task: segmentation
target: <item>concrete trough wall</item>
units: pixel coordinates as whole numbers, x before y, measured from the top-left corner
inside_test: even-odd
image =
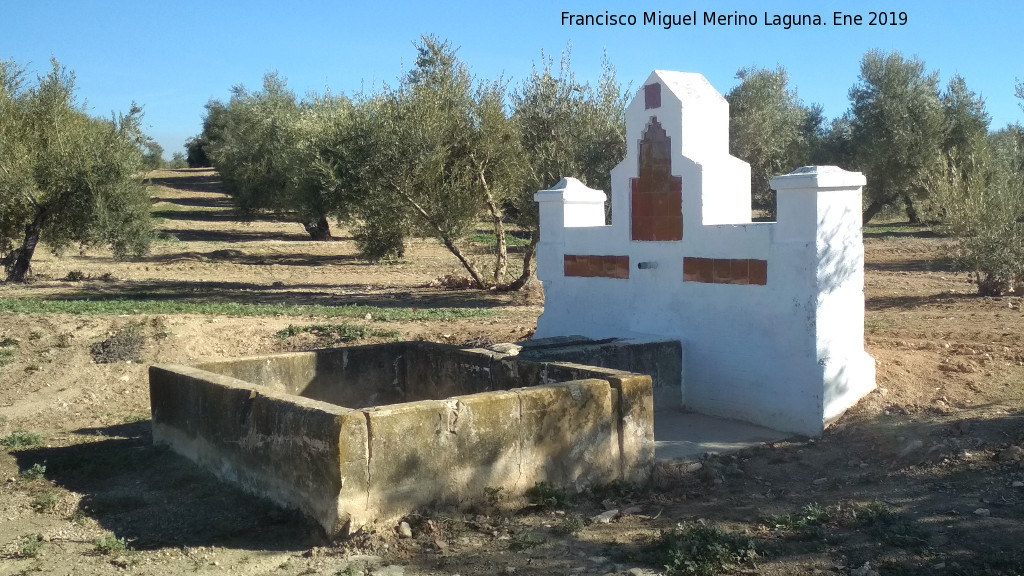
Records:
[[[157,364],[149,369],[155,443],[164,444],[250,492],[299,509],[316,519],[330,536],[339,536],[370,522],[391,520],[421,508],[439,505],[469,505],[484,498],[489,487],[519,494],[540,481],[575,489],[620,480],[642,483],[649,478],[654,456],[652,384],[649,375],[563,363],[529,361],[481,350],[465,350],[425,343],[399,343],[257,357],[191,367]]]

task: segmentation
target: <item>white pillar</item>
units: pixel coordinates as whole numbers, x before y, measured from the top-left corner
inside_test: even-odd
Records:
[[[543,281],[563,276],[564,228],[600,226],[605,226],[605,203],[608,197],[604,192],[589,188],[577,179],[567,176],[550,189],[537,192],[534,197],[539,206],[539,224],[540,238],[537,249],[538,278]]]

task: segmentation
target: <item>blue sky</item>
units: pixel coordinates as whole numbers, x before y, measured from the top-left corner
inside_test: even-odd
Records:
[[[895,50],[922,58],[930,70],[939,70],[943,84],[955,72],[985,98],[995,128],[1024,120],[1014,89],[1015,80],[1024,78],[1024,3],[1013,1],[962,2],[899,0],[860,2],[757,2],[733,0],[614,2],[547,1],[361,2],[334,1],[258,2],[0,0],[0,59],[13,59],[33,73],[45,73],[51,55],[76,73],[79,98],[95,116],[128,109],[133,100],[145,107],[144,129],[165,148],[165,157],[181,150],[185,139],[200,132],[204,104],[211,98],[226,99],[235,84],[257,89],[265,72],[277,70],[298,94],[326,91],[350,93],[394,82],[414,59],[413,42],[424,33],[450,40],[478,78],[506,77],[515,85],[528,75],[543,51],[555,58],[571,44],[573,67],[578,77],[592,82],[599,76],[602,53],[606,51],[621,81],[636,90],[652,69],[700,72],[723,94],[736,85],[735,73],[740,67],[785,65],[803,101],[821,103],[830,119],[848,109],[848,90],[857,80],[860,58],[869,49]],[[641,24],[644,11],[703,16],[704,12],[756,14],[758,25],[721,27],[700,24],[669,29]],[[908,15],[906,26],[831,26],[833,11],[864,15],[882,9]],[[561,12],[577,14],[635,14],[640,21],[634,26],[563,26]],[[797,27],[764,26],[765,14],[809,13],[822,15],[830,25]]]

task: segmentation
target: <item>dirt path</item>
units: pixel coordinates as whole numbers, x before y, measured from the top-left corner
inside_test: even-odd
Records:
[[[915,227],[873,228],[867,233],[867,348],[878,361],[878,388],[818,439],[793,440],[687,466],[661,465],[652,488],[614,486],[560,503],[561,493],[512,515],[485,508],[468,515],[441,511],[408,518],[414,537],[401,540],[393,526],[382,526],[341,544],[324,542],[309,522],[218,482],[185,460],[150,444],[146,366],[155,362],[185,363],[330,344],[307,334],[282,338],[277,333],[291,325],[352,323],[406,338],[457,343],[518,340],[529,336],[542,309],[539,295],[443,290],[430,282],[460,269],[455,260],[433,241],[416,241],[403,262],[386,265],[363,264],[348,238],[320,244],[305,240],[300,225],[268,221],[236,223],[211,171],[159,173],[152,207],[162,233],[150,257],[119,263],[99,249],[55,256],[39,250],[32,284],[0,286],[0,305],[23,298],[41,305],[0,313],[0,482],[0,574],[458,574],[656,574],[676,551],[710,552],[743,542],[730,556],[740,572],[766,574],[1018,574],[1024,571],[1024,315],[1021,298],[978,299],[964,277],[953,274],[940,258],[942,241]],[[482,309],[487,315],[449,320],[391,320],[324,317],[315,306],[347,304],[415,310],[443,307]],[[212,307],[256,304],[308,306],[309,314],[230,315]],[[105,301],[128,298],[127,306],[87,315],[85,307],[55,309],[53,300]],[[97,343],[127,332],[123,347],[94,348]],[[609,508],[621,511],[608,524],[588,520]],[[164,313],[156,302],[184,303],[183,312]],[[649,544],[665,542],[661,556]]]

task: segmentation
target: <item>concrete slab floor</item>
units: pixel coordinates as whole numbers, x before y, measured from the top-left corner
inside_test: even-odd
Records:
[[[722,453],[739,450],[765,443],[779,441],[792,437],[794,434],[781,432],[752,424],[690,412],[669,410],[656,412],[654,416],[655,440],[655,456],[657,460],[680,461],[698,461],[705,452]]]

